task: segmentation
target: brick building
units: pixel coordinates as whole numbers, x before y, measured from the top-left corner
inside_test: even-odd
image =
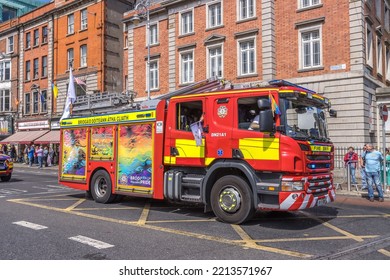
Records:
[[[151,58],[150,71],[152,95],[161,94],[186,84],[215,75],[222,77],[236,84],[263,81],[274,79],[285,79],[312,89],[332,100],[333,108],[338,111],[338,119],[329,119],[330,135],[336,146],[361,145],[366,142],[377,143],[380,137],[377,104],[390,101],[386,88],[390,84],[389,19],[390,1],[379,0],[375,1],[297,0],[276,1],[272,0],[207,0],[199,1],[177,0],[152,1],[150,9],[150,26]],[[136,10],[124,14],[125,36],[128,40],[125,53],[128,57],[128,63],[123,76],[126,81],[127,89],[136,91],[139,97],[145,97],[147,45],[146,40],[145,21],[135,26],[133,21]]]

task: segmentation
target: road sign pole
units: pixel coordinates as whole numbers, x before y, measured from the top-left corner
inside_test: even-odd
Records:
[[[385,124],[388,118],[388,110],[386,105],[385,104],[381,104],[379,108],[380,108],[380,115],[382,122],[382,149],[384,154],[383,167],[383,191],[386,192],[387,192],[387,176],[386,171],[387,173],[386,162],[386,135]]]

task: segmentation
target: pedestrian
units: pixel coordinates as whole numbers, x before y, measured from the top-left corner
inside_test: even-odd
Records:
[[[359,164],[361,176],[362,186],[362,190],[368,189],[367,188],[367,177],[364,166],[365,164],[366,146],[366,144],[364,144],[363,149],[363,151],[359,158]]]
[[[42,168],[43,156],[43,150],[42,146],[39,146],[37,150],[36,151],[37,156],[38,160],[38,168],[40,169]]]
[[[43,150],[43,164],[46,168],[48,165],[47,160],[48,162],[48,156],[49,152],[47,146],[45,146]]]
[[[48,166],[52,166],[52,164],[54,161],[54,150],[51,146],[49,149],[48,160],[47,162]]]
[[[34,158],[35,150],[34,145],[31,145],[29,149],[28,156],[29,161],[29,165],[31,168],[34,162]]]
[[[11,160],[12,162],[16,162],[17,155],[17,151],[16,150],[15,145],[12,145],[10,150],[10,154]]]
[[[5,155],[7,155],[7,149],[8,151],[7,144],[3,144],[2,147],[2,153]]]
[[[27,144],[26,143],[24,150],[23,149],[24,163],[22,164],[28,164],[29,162],[28,156],[29,150],[29,148]]]
[[[350,169],[351,183],[353,184],[357,184],[356,179],[356,169],[358,161],[358,156],[353,147],[349,147],[347,152],[344,157],[345,167]]]
[[[374,194],[373,187],[375,183],[377,189],[380,203],[384,201],[383,192],[381,184],[381,179],[380,175],[381,165],[384,159],[382,154],[378,151],[375,150],[372,144],[366,144],[366,153],[364,159],[365,163],[364,165],[367,177],[367,181],[369,201],[374,202]]]
[[[386,185],[387,187],[390,186],[390,171],[389,173],[390,169],[390,151],[387,147],[385,150],[386,152]]]

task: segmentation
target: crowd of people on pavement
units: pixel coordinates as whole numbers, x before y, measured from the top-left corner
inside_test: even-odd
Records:
[[[344,157],[345,166],[350,169],[351,183],[353,184],[357,184],[356,177],[356,169],[360,168],[362,184],[362,190],[367,189],[368,193],[368,197],[371,202],[374,202],[374,189],[376,189],[378,193],[378,198],[379,202],[384,202],[384,196],[381,175],[383,172],[383,168],[388,168],[387,166],[383,167],[384,158],[381,152],[377,151],[372,144],[365,144],[363,148],[363,152],[359,156],[355,151],[353,147],[349,147],[347,152]],[[390,163],[390,154],[389,149],[386,149],[386,162]],[[387,176],[386,185],[389,186],[390,181],[389,176]]]
[[[34,166],[38,166],[38,168],[48,167],[53,165],[58,164],[58,151],[56,151],[50,146],[35,145],[33,144],[29,145],[25,145],[25,147],[18,153],[15,145],[7,145],[3,144],[1,147],[1,154],[10,155],[11,161],[20,163],[27,164],[31,167]]]

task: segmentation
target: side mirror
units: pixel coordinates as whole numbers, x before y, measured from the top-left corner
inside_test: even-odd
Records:
[[[270,133],[274,132],[274,123],[272,111],[271,109],[266,109],[268,110],[264,110],[260,111],[259,116],[259,128],[260,132],[270,132]]]
[[[337,111],[332,109],[330,109],[329,112],[330,117],[336,118],[337,116]]]
[[[261,98],[257,100],[257,104],[260,111],[271,109],[271,105],[269,100],[264,98]]]

